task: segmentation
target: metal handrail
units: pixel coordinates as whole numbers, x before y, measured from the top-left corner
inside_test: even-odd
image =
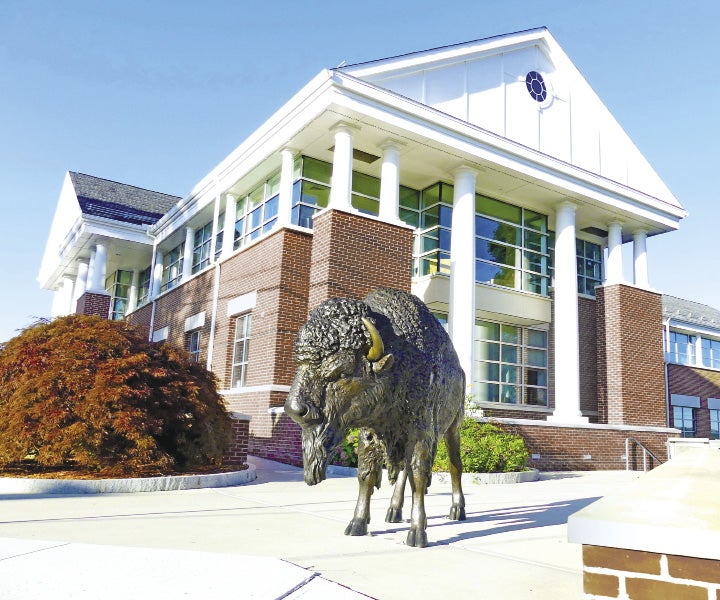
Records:
[[[630,471],[630,443],[631,441],[638,445],[642,448],[643,452],[643,471],[647,473],[647,457],[648,453],[658,464],[663,464],[664,461],[660,460],[654,453],[641,442],[635,438],[631,437],[627,437],[625,441],[625,449],[626,471]]]

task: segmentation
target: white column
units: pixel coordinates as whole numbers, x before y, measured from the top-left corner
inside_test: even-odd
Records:
[[[223,245],[222,249],[221,260],[225,259],[232,255],[233,251],[235,228],[237,205],[237,201],[236,197],[230,194],[226,194],[226,201],[223,231]]]
[[[89,267],[88,262],[78,262],[77,264],[78,272],[75,281],[73,296],[73,303],[76,305],[77,300],[85,293],[87,286]],[[73,306],[73,312],[75,312],[75,306]]]
[[[211,237],[210,263],[214,263],[217,249],[216,245],[217,243],[217,236],[220,225],[219,220],[221,201],[219,193],[215,198],[214,203],[213,217]]]
[[[63,276],[60,284],[54,295],[51,311],[51,316],[54,317],[63,316],[74,313],[75,309],[70,307],[73,295],[73,279],[67,276]]]
[[[183,249],[183,264],[182,281],[185,281],[192,276],[193,250],[194,250],[194,239],[195,229],[190,227],[186,227],[185,236],[185,241]]]
[[[281,172],[279,196],[278,217],[278,226],[283,227],[291,224],[291,208],[292,208],[294,161],[295,154],[292,149],[286,148],[281,151]]]
[[[553,415],[548,417],[549,421],[568,423],[587,422],[587,418],[582,416],[580,410],[579,358],[579,329],[577,279],[575,204],[566,200],[558,206],[556,212],[556,228],[554,286],[554,329],[555,407]]]
[[[353,144],[353,127],[345,123],[339,123],[333,129],[335,137],[329,206],[331,208],[346,210],[352,210],[351,200],[352,188]]]
[[[467,385],[472,385],[473,361],[473,339],[475,319],[475,259],[474,255],[475,187],[477,171],[463,165],[455,171],[452,221],[449,323],[449,332],[462,367],[465,372]]]
[[[158,247],[155,254],[155,263],[154,263],[151,275],[151,299],[155,299],[160,295],[161,291],[163,271],[163,266],[164,254]]]
[[[133,269],[132,274],[131,282],[129,290],[128,303],[126,313],[127,314],[133,311],[137,308],[137,303],[139,284],[139,273],[140,273],[138,269]]]
[[[647,231],[643,229],[639,229],[634,232],[633,236],[633,254],[634,260],[633,265],[634,269],[633,274],[633,279],[634,285],[645,289],[649,289],[647,250],[646,239],[647,241]]]
[[[94,252],[91,257],[92,263],[89,275],[89,279],[87,287],[89,291],[97,293],[105,293],[106,266],[107,262],[107,245],[103,242],[97,242],[95,246]]]
[[[379,218],[384,221],[392,223],[399,221],[399,172],[400,150],[401,143],[394,140],[388,140],[379,146],[383,151],[383,160],[381,170],[379,211]]]
[[[624,282],[622,251],[622,222],[614,221],[608,224],[608,254],[606,266],[606,284],[615,284]]]

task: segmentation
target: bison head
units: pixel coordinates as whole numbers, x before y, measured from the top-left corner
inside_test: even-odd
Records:
[[[358,300],[330,299],[314,310],[298,335],[295,346],[298,368],[285,405],[285,413],[302,427],[302,445],[306,484],[313,485],[325,479],[328,453],[339,444],[350,427],[363,425],[363,417],[382,394],[380,376],[392,366],[393,356],[385,353],[382,339],[369,314],[369,307]]]

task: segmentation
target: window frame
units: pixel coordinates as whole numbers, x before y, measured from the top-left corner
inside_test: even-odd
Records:
[[[233,331],[232,352],[230,368],[230,389],[236,389],[241,388],[246,386],[251,336],[251,313],[247,312],[236,316],[233,318]],[[242,347],[242,352],[237,351]]]
[[[188,352],[191,356],[191,360],[198,363],[200,362],[201,344],[202,337],[200,329],[196,329],[188,333]]]
[[[545,329],[495,321],[488,319],[476,319],[473,340],[476,350],[474,360],[471,386],[473,403],[501,407],[532,407],[549,408],[549,332]],[[497,339],[482,337],[481,328],[483,323],[497,329]],[[544,384],[530,383],[530,372],[544,373]],[[531,333],[541,333],[544,340],[544,347],[531,343]],[[530,359],[531,354],[541,352],[544,357],[542,365]],[[509,398],[510,390],[516,401],[504,401],[502,397]],[[496,395],[488,392],[497,389],[497,400],[491,398]],[[514,380],[508,380],[510,374],[514,374]],[[487,391],[484,395],[481,391],[484,386]],[[487,351],[481,352],[484,344]],[[536,397],[535,401],[530,401],[532,396]],[[516,337],[512,338],[515,331]]]

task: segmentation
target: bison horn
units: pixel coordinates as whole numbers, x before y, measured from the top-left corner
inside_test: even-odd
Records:
[[[384,355],[384,347],[381,336],[376,328],[370,320],[364,317],[360,317],[366,327],[371,338],[372,344],[367,354],[367,358],[372,362],[379,360]]]

